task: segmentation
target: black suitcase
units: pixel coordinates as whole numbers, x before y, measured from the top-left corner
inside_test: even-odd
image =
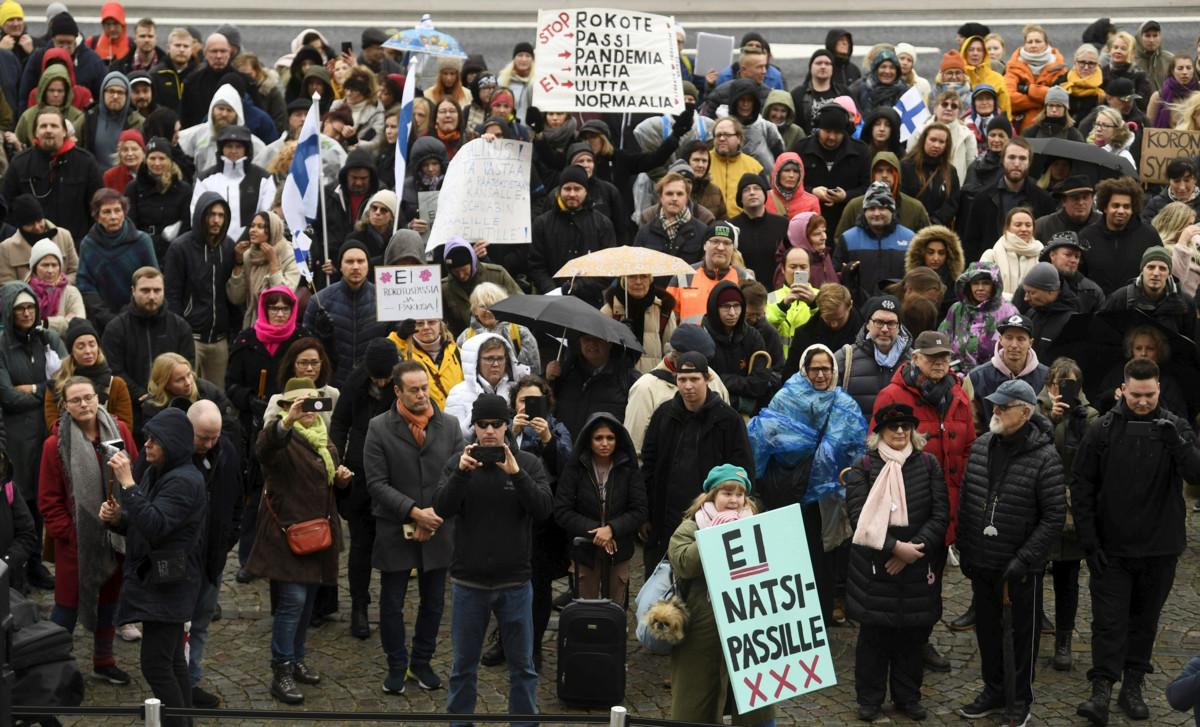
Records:
[[[626,679],[627,616],[624,608],[605,597],[598,599],[581,599],[578,595],[578,566],[572,584],[574,598],[560,613],[558,627],[557,692],[558,699],[567,705],[610,707],[624,703]],[[607,596],[609,559],[598,553],[597,559],[601,561],[601,595]],[[592,549],[590,541],[576,537],[572,553],[580,551],[580,544]]]

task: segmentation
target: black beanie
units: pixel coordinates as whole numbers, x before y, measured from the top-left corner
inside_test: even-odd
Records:
[[[482,420],[491,419],[508,421],[510,417],[509,407],[505,399],[497,395],[487,393],[478,395],[472,407],[471,420],[472,424]]]
[[[512,56],[514,57],[518,54],[524,52],[534,55],[534,48],[532,44],[524,41],[516,43],[513,49]]]
[[[5,221],[17,228],[31,224],[44,218],[44,211],[38,199],[30,194],[22,194],[17,196],[10,202],[7,216]]]
[[[75,317],[69,322],[64,339],[66,348],[69,353],[75,341],[80,337],[86,335],[92,335],[99,344],[100,337],[94,325],[85,318]]]
[[[588,185],[588,179],[587,172],[581,166],[572,164],[566,167],[560,175],[559,183],[560,187],[569,182],[574,182],[586,188]]]
[[[338,265],[340,266],[340,262],[347,251],[353,249],[360,249],[369,260],[371,256],[371,252],[365,242],[354,237],[348,237],[339,248],[337,254]]]
[[[377,338],[369,341],[364,357],[367,373],[373,378],[386,378],[390,377],[393,369],[399,361],[398,351],[395,344],[387,338]]]
[[[69,13],[63,12],[53,17],[49,23],[49,35],[52,37],[60,35],[64,35],[79,36],[79,29],[77,23]]]
[[[743,193],[748,186],[753,185],[757,185],[761,188],[765,195],[771,188],[765,179],[759,174],[751,173],[748,172],[743,174],[738,183],[737,188],[736,201],[739,207],[744,207],[742,200]]]

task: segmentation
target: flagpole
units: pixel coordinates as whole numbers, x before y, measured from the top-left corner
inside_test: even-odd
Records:
[[[325,186],[323,172],[324,172],[323,161],[321,157],[321,128],[318,124],[317,137],[318,169],[318,178],[319,182],[318,189],[319,210],[322,222],[322,237],[323,243],[324,261],[330,261],[329,252],[329,245],[327,229],[327,221],[325,197],[324,192]],[[313,105],[319,107],[320,94],[314,92],[313,97]]]

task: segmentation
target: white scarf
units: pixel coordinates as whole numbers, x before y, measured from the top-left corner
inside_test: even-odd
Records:
[[[880,440],[877,451],[886,463],[872,485],[858,520],[858,525],[854,533],[852,543],[878,550],[883,549],[888,529],[892,526],[905,527],[909,524],[905,486],[902,472],[903,464],[913,452],[911,441],[901,450],[895,450]]]

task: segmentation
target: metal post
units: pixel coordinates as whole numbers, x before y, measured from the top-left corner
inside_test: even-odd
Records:
[[[145,727],[162,727],[161,712],[162,703],[159,699],[151,697],[146,699],[144,703],[145,715]]]
[[[325,207],[323,167],[323,160],[321,154],[321,141],[320,137],[322,129],[319,123],[317,140],[318,154],[319,178],[318,189],[319,212],[322,222],[322,232],[324,261],[330,261],[326,211]],[[312,102],[314,106],[318,106],[321,97],[319,93],[314,93],[312,97]],[[326,278],[326,286],[329,282]]]
[[[627,719],[627,709],[622,706],[613,706],[610,710],[610,718],[609,727],[625,727]]]

